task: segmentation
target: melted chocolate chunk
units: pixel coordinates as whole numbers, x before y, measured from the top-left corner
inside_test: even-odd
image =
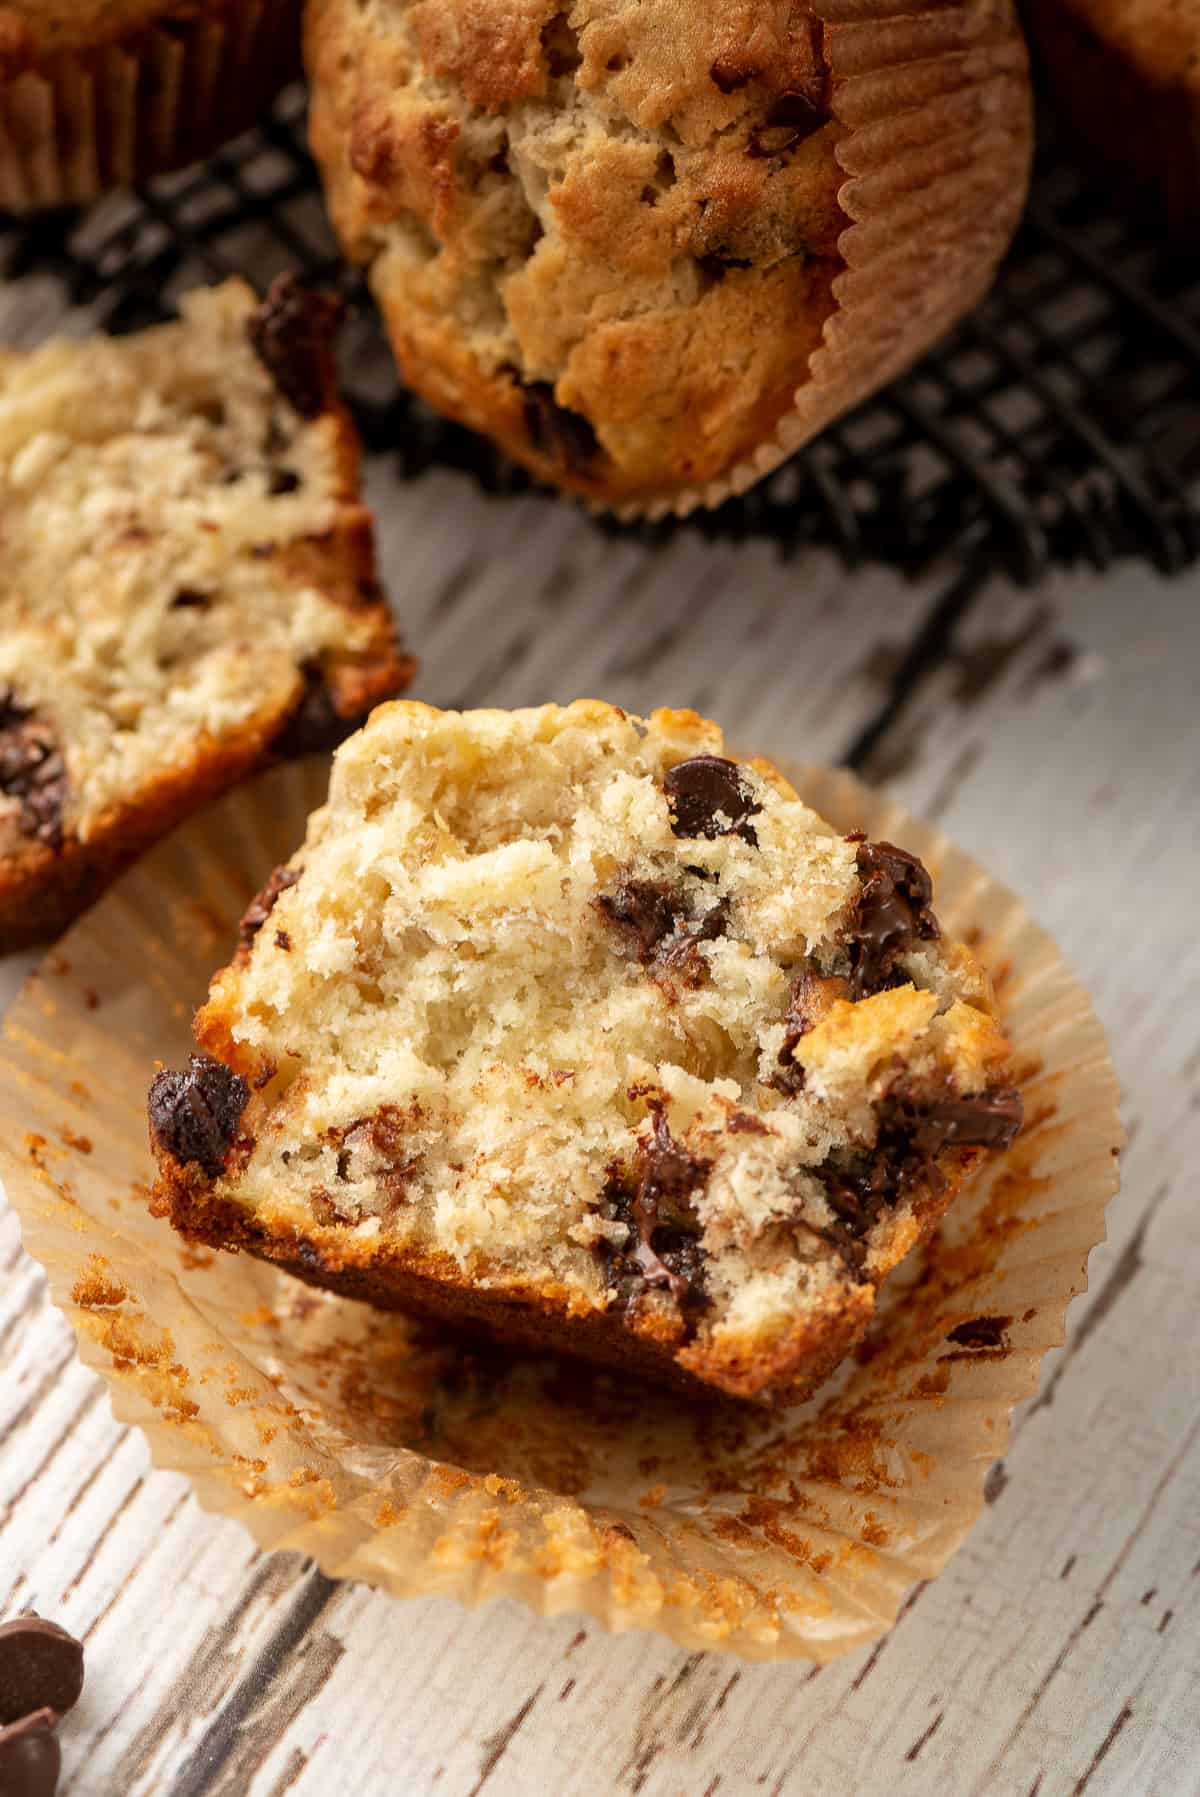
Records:
[[[336,710],[332,694],[319,668],[309,663],[303,669],[304,689],[294,711],[273,744],[276,753],[287,758],[332,751],[354,727],[355,720],[343,718]]]
[[[835,1221],[823,1231],[851,1271],[861,1276],[866,1256],[866,1237],[882,1215],[923,1184],[939,1190],[944,1182],[937,1163],[939,1155],[950,1147],[977,1147],[1000,1150],[1010,1145],[1023,1121],[1020,1095],[1013,1089],[1001,1088],[971,1097],[941,1096],[898,1087],[878,1106],[879,1127],[875,1148],[868,1153],[831,1162],[817,1172]]]
[[[748,85],[762,74],[760,67],[748,61],[743,61],[732,55],[725,55],[717,59],[710,68],[710,78],[721,93],[727,96]]]
[[[687,928],[680,928],[681,920],[688,920],[688,899],[682,891],[662,883],[623,879],[611,894],[598,895],[595,904],[609,921],[631,932],[637,942],[639,959],[644,966],[656,966],[680,974],[691,983],[699,983],[707,969],[698,953],[699,944],[722,937],[728,926],[728,904],[721,899]]]
[[[667,1287],[681,1309],[698,1307],[705,1302],[704,1283],[705,1255],[700,1239],[701,1232],[691,1195],[705,1184],[712,1163],[690,1153],[671,1134],[661,1102],[652,1104],[652,1133],[649,1141],[640,1141],[632,1174],[612,1168],[602,1198],[603,1213],[609,1218],[624,1222],[630,1229],[631,1243],[620,1249],[609,1248],[611,1280],[624,1304],[633,1303],[647,1287]]]
[[[268,495],[279,496],[293,493],[301,487],[301,477],[293,470],[286,468],[273,468],[268,475]]]
[[[274,281],[265,300],[247,320],[246,331],[251,346],[286,401],[301,418],[311,420],[336,405],[337,393],[332,338],[343,313],[342,303],[332,296],[315,293],[305,287],[295,274],[283,274]]]
[[[0,1723],[11,1724],[33,1712],[48,1709],[60,1716],[72,1709],[81,1694],[84,1680],[84,1657],[82,1643],[56,1624],[29,1613],[0,1625]]]
[[[170,602],[170,609],[208,609],[212,602],[212,595],[199,589],[185,586],[177,589]]]
[[[765,121],[751,131],[748,142],[748,155],[757,159],[781,157],[821,129],[828,121],[828,114],[804,93],[792,92],[781,96],[771,108]]]
[[[154,1078],[149,1095],[149,1118],[153,1143],[182,1164],[198,1164],[209,1178],[217,1178],[223,1170],[227,1153],[237,1134],[240,1118],[250,1096],[247,1081],[210,1056],[193,1054],[187,1071],[162,1071]]]
[[[594,903],[610,921],[631,932],[637,940],[639,959],[645,964],[653,960],[661,945],[674,934],[678,918],[686,911],[686,900],[683,893],[664,884],[625,878],[621,880],[613,892],[599,895]]]
[[[735,833],[751,846],[757,847],[757,834],[748,819],[762,810],[743,782],[741,771],[735,762],[716,756],[700,756],[678,764],[666,774],[663,784],[671,814],[673,832],[677,837],[714,839]]]
[[[857,864],[861,885],[848,934],[851,963],[851,997],[857,1000],[887,988],[892,981],[896,963],[920,941],[938,939],[940,928],[931,910],[932,884],[929,874],[917,858],[887,842],[862,842],[858,845]]]
[[[0,1791],[7,1797],[55,1797],[61,1768],[61,1751],[54,1732],[55,1714],[51,1709],[41,1709],[0,1730]]]
[[[778,1057],[778,1072],[770,1083],[775,1089],[794,1095],[804,1088],[805,1070],[794,1058],[794,1050],[801,1039],[815,1028],[833,1002],[849,998],[850,990],[847,981],[837,978],[823,978],[809,971],[798,976],[792,985],[788,1009],[785,1015],[786,1036]]]
[[[300,871],[281,866],[275,869],[266,884],[251,902],[241,919],[239,927],[240,943],[248,946],[268,920],[281,893],[295,885],[300,878]]]
[[[63,813],[69,788],[68,773],[50,726],[37,720],[31,708],[18,701],[11,686],[0,688],[0,794],[21,801],[18,825],[21,833],[58,849],[63,843]]]
[[[600,453],[600,446],[593,426],[585,416],[560,405],[556,400],[553,387],[547,382],[521,383],[524,396],[524,421],[531,445],[537,453],[575,473],[586,473]]]
[[[0,685],[0,732],[9,730],[26,721],[32,716],[31,710],[19,702],[11,685]]]
[[[1005,1350],[1008,1345],[1006,1333],[1013,1321],[1012,1316],[983,1316],[964,1322],[949,1332],[946,1339],[968,1349],[987,1351]]]
[[[963,1098],[947,1098],[925,1108],[914,1136],[915,1143],[923,1154],[934,1157],[948,1147],[978,1147],[1001,1152],[1011,1145],[1023,1124],[1023,1100],[1016,1088],[998,1088]]]

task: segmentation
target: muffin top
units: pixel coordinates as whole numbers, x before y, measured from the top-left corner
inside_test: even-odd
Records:
[[[802,0],[518,0],[317,0],[309,15],[309,59],[316,92],[313,132],[337,225],[352,254],[373,264],[373,277],[406,378],[438,406],[497,437],[511,454],[561,485],[612,500],[699,485],[734,466],[775,431],[802,384],[830,313],[843,217],[822,25]]]

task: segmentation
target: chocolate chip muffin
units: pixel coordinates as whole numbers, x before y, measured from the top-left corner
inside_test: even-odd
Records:
[[[305,33],[313,88],[312,139],[341,241],[370,274],[405,380],[439,409],[487,434],[540,477],[594,500],[632,511],[684,511],[750,484],[828,420],[914,358],[981,295],[1018,217],[1027,182],[1030,130],[1027,66],[1009,0],[897,8],[884,0],[331,0],[311,0]]]
[[[840,836],[811,811],[770,763],[729,759],[719,729],[688,712],[657,711],[647,722],[595,701],[522,712],[443,713],[406,702],[385,706],[336,755],[328,803],[311,818],[305,842],[245,915],[241,945],[195,1020],[198,1052],[186,1069],[160,1072],[149,1093],[150,1130],[161,1170],[153,1205],[190,1238],[271,1258],[317,1286],[749,1400],[804,1395],[829,1373],[865,1329],[885,1274],[931,1230],[972,1168],[1013,1139],[1021,1115],[986,974],[938,929],[927,870],[896,845]]]
[[[358,723],[374,703],[403,689],[413,666],[399,651],[389,611],[376,582],[370,517],[358,495],[358,441],[335,392],[331,340],[338,307],[284,278],[262,306],[241,281],[189,295],[180,321],[123,340],[52,341],[32,353],[0,352],[0,951],[45,938],[65,925],[137,851],[197,806],[273,756],[330,744]]]
[[[0,209],[16,210],[84,203],[109,187],[128,184],[199,158],[262,117],[280,88],[299,73],[301,0],[0,0]]]
[[[1172,234],[1181,249],[1195,245],[1200,230],[1200,7],[1195,0],[1027,0],[1025,18],[1067,139],[1088,163],[1136,207],[1139,220]]]

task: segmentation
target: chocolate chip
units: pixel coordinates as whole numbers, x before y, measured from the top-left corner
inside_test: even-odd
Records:
[[[300,477],[295,471],[285,468],[275,468],[270,471],[268,478],[268,492],[270,496],[278,496],[292,493],[298,490],[302,484]]]
[[[553,387],[547,382],[523,383],[525,427],[533,448],[537,453],[575,473],[586,473],[601,452],[594,428],[586,417],[560,405],[556,400]]]
[[[247,908],[240,921],[239,930],[240,940],[243,945],[250,944],[269,918],[281,893],[295,885],[300,878],[300,871],[282,865],[274,870],[269,879]]]
[[[701,1228],[692,1203],[694,1193],[705,1184],[713,1163],[696,1156],[676,1142],[668,1126],[661,1101],[651,1104],[652,1132],[649,1141],[639,1141],[633,1174],[612,1167],[601,1205],[606,1217],[624,1222],[630,1229],[633,1246],[605,1249],[610,1258],[610,1277],[624,1303],[632,1302],[647,1287],[667,1287],[681,1309],[704,1303],[705,1254],[700,1240]]]
[[[851,997],[856,1000],[885,989],[891,980],[898,960],[912,951],[918,941],[938,939],[941,930],[930,908],[933,882],[920,860],[888,842],[862,842],[858,845],[857,864],[861,885],[847,934],[851,964]]]
[[[691,983],[698,985],[706,970],[698,951],[700,943],[721,938],[728,927],[728,904],[721,899],[686,929],[680,923],[688,921],[689,902],[685,893],[666,884],[625,879],[609,894],[601,894],[594,903],[610,922],[629,930],[637,942],[639,959],[644,966],[657,966],[683,976]]]
[[[771,108],[765,121],[750,132],[747,154],[756,159],[781,157],[817,132],[827,123],[827,114],[803,93],[793,92],[781,96]]]
[[[149,1119],[153,1143],[183,1165],[197,1163],[211,1179],[220,1176],[250,1094],[246,1080],[207,1055],[192,1055],[187,1072],[162,1071],[155,1077],[149,1092]]]
[[[284,274],[275,279],[265,300],[248,318],[246,328],[249,343],[287,402],[303,419],[313,419],[335,406],[337,398],[336,375],[331,340],[344,312],[341,302],[332,296],[315,293],[305,287],[295,274]]]
[[[610,921],[630,931],[637,940],[639,959],[644,963],[651,961],[664,941],[674,934],[678,917],[687,909],[683,893],[664,884],[625,878],[621,880],[612,893],[599,895],[594,903]]]
[[[290,935],[286,930],[277,930],[274,937],[275,945],[285,952],[290,952],[292,947],[292,943]]]
[[[308,754],[328,752],[337,746],[353,728],[354,720],[343,718],[337,711],[332,694],[319,668],[309,663],[303,669],[304,687],[295,709],[274,742],[275,753],[285,757],[296,757]]]
[[[771,1083],[774,1088],[792,1094],[802,1091],[805,1081],[805,1069],[794,1059],[794,1051],[800,1040],[814,1029],[835,1001],[848,999],[850,992],[849,982],[838,978],[823,978],[811,972],[803,972],[793,983],[785,1019],[786,1036],[778,1057],[778,1071]]]
[[[3,684],[0,688],[0,732],[9,730],[26,721],[32,716],[32,710],[18,701],[15,690],[11,685]]]
[[[948,1147],[1006,1148],[1020,1128],[1022,1110],[1019,1092],[1005,1087],[965,1099],[949,1093],[898,1086],[877,1106],[878,1132],[874,1149],[853,1157],[836,1156],[817,1171],[834,1220],[823,1232],[840,1253],[849,1270],[861,1276],[866,1257],[866,1237],[884,1213],[922,1186],[942,1187],[938,1158]]]
[[[996,1151],[1006,1150],[1013,1142],[1023,1123],[1023,1103],[1020,1092],[1014,1088],[997,1088],[982,1093],[961,1098],[947,1098],[927,1107],[923,1112],[914,1139],[921,1152],[933,1156],[948,1147],[978,1147]]]
[[[55,1797],[61,1766],[61,1751],[54,1732],[55,1714],[51,1709],[41,1709],[0,1730],[0,1791],[7,1797]]]
[[[729,95],[746,86],[759,77],[762,71],[757,65],[738,60],[735,56],[727,55],[718,58],[710,67],[710,78],[722,94]]]
[[[1005,1349],[1008,1345],[1006,1332],[1011,1326],[1014,1319],[1010,1316],[985,1316],[965,1321],[949,1332],[946,1339],[968,1349],[991,1351]]]
[[[32,1614],[24,1615],[0,1625],[0,1723],[10,1724],[35,1711],[50,1709],[60,1716],[70,1710],[79,1698],[84,1682],[84,1659],[82,1644],[57,1624]]]
[[[750,845],[757,847],[757,833],[746,820],[762,810],[743,782],[741,770],[735,762],[715,756],[699,756],[678,764],[665,775],[663,784],[671,813],[673,833],[678,837],[715,839],[735,833]]]
[[[32,710],[16,700],[12,687],[0,688],[0,794],[21,800],[18,827],[22,833],[57,849],[63,842],[63,813],[70,785],[65,765],[50,726],[37,720]]]
[[[212,595],[199,589],[185,586],[177,589],[170,602],[170,609],[208,609],[212,602]]]

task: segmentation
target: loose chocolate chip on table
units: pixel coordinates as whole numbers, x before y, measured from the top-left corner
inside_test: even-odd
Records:
[[[926,869],[917,858],[887,842],[859,842],[856,861],[862,883],[848,933],[851,961],[851,996],[857,1000],[886,988],[897,961],[920,941],[938,939],[941,930],[931,910],[932,882]]]
[[[162,1071],[154,1078],[149,1095],[149,1117],[153,1140],[181,1164],[198,1163],[210,1178],[220,1175],[250,1093],[246,1081],[207,1055],[193,1055],[187,1071]]]
[[[0,1723],[9,1724],[46,1707],[61,1715],[70,1710],[78,1700],[84,1681],[84,1660],[82,1644],[55,1623],[29,1613],[0,1624]]]
[[[594,428],[585,416],[559,405],[549,382],[520,383],[524,394],[524,420],[531,445],[537,453],[563,465],[569,472],[584,473],[596,459],[600,447]]]
[[[55,1797],[61,1766],[61,1751],[54,1731],[55,1711],[43,1708],[0,1730],[0,1792],[5,1797]]]
[[[678,764],[665,775],[663,784],[671,815],[673,832],[677,837],[714,839],[735,833],[751,846],[757,846],[757,833],[747,820],[762,810],[743,782],[741,771],[735,762],[716,756],[699,756]]]
[[[302,418],[313,419],[336,404],[336,377],[332,351],[332,338],[344,311],[341,301],[332,296],[312,292],[292,273],[277,277],[265,300],[247,320],[247,335],[254,352],[273,379],[282,396]]]

